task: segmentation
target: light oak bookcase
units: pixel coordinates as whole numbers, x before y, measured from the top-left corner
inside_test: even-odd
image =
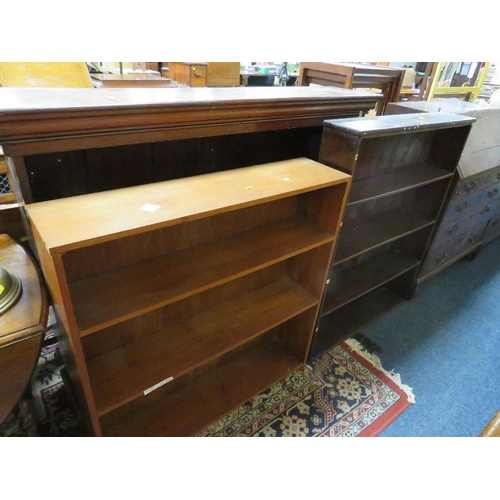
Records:
[[[214,420],[306,363],[351,178],[347,174],[308,159],[300,158],[256,166],[30,204],[26,208],[41,266],[59,317],[66,332],[61,345],[70,361],[69,373],[91,436],[191,436]]]

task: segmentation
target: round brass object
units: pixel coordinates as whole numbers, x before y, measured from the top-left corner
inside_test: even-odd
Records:
[[[21,294],[22,292],[22,287],[21,280],[17,276],[10,273],[4,268],[0,266],[0,315],[4,313],[13,306]]]

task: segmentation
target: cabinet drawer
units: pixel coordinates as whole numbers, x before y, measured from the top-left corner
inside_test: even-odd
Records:
[[[474,224],[470,229],[459,233],[454,237],[452,236],[449,241],[441,245],[433,244],[419,275],[423,276],[433,271],[446,264],[455,258],[467,254],[469,249],[471,249],[483,240],[484,234],[489,221],[480,221],[473,219],[472,221]]]
[[[466,241],[463,249],[465,252],[468,248],[473,246],[482,241],[484,237],[486,227],[488,226],[489,221],[489,217],[485,220],[478,220],[476,219],[474,227],[470,230],[466,238]]]
[[[497,236],[500,232],[500,200],[497,200],[492,206],[490,219],[485,231],[484,236],[484,240],[489,240]]]
[[[464,217],[475,212],[477,210],[482,197],[480,192],[472,195],[463,196],[451,199],[448,205],[442,221],[445,224],[459,217]]]
[[[474,195],[484,190],[488,186],[489,182],[489,175],[480,175],[464,179],[456,183],[454,190],[454,194],[452,200],[456,200],[466,196]]]
[[[471,229],[474,222],[474,215],[469,214],[465,214],[465,216],[459,217],[446,224],[442,224],[437,232],[433,242],[433,246],[437,247],[443,244],[448,240],[455,239],[456,236],[463,233],[464,234]]]
[[[500,182],[500,167],[499,167],[492,169],[490,173],[488,175],[488,185],[494,187],[499,188]]]
[[[500,233],[500,216],[496,216],[495,218],[490,219],[489,223],[485,231],[484,236],[484,240],[487,241],[498,236]]]
[[[460,254],[469,246],[467,238],[469,233],[466,231],[457,235],[446,243],[442,245],[433,245],[421,269],[420,276],[424,276],[447,263]]]
[[[189,67],[189,71],[190,87],[205,87],[207,82],[207,70],[206,66],[200,65],[192,65]]]

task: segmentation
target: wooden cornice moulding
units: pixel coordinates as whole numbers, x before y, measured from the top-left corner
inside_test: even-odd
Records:
[[[280,128],[321,125],[325,119],[353,113],[353,109],[363,113],[375,106],[379,96],[367,92],[321,87],[239,87],[233,88],[114,89],[42,89],[4,88],[0,94],[0,142],[8,156],[75,148],[74,140],[80,141],[80,147],[90,147],[177,139],[269,130]],[[277,106],[276,101],[285,102],[287,106]]]

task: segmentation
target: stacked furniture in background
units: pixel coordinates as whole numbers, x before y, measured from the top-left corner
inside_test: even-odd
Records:
[[[190,87],[236,87],[240,85],[240,62],[169,62],[169,76],[172,81]]]
[[[450,114],[422,113],[414,114],[334,120],[326,122],[318,161],[350,174],[353,178],[318,326],[314,339],[310,357],[314,357],[339,342],[355,334],[406,299],[411,299],[415,292],[419,270],[429,251],[429,244],[443,204],[473,122],[474,118]]]
[[[457,99],[445,99],[428,102],[421,102],[390,104],[387,109],[387,114],[402,114],[426,112],[456,113],[460,115],[473,117],[477,120],[474,124],[464,149],[448,196],[428,255],[419,273],[419,282],[424,281],[465,256],[473,258],[483,245],[500,235],[500,108],[486,104],[465,102]]]
[[[406,69],[366,64],[360,64],[313,62],[300,62],[300,70],[298,82],[299,86],[319,85],[326,86],[331,86],[349,89],[363,89],[380,92],[382,97],[376,108],[377,115],[383,115],[387,104],[391,102],[398,102],[405,74]]]

